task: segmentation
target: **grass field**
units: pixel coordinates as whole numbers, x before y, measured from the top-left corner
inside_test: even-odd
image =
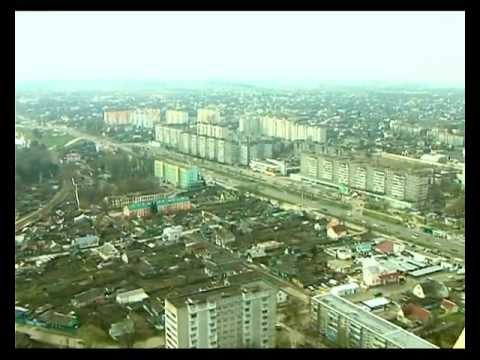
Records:
[[[389,222],[395,224],[402,224],[402,221],[399,219],[395,217],[390,216],[385,214],[370,210],[366,209],[364,209],[363,212],[363,214],[370,217],[375,218],[382,221]]]

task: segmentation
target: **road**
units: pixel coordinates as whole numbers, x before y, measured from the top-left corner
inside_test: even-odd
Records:
[[[271,282],[278,286],[289,295],[296,298],[306,304],[310,304],[310,294],[305,290],[301,288],[296,286],[290,282],[280,278],[271,273],[271,272],[264,269],[260,266],[253,264],[248,263],[246,266],[251,269],[259,272],[271,280]]]
[[[102,137],[84,133],[78,130],[67,127],[61,128],[73,136],[84,138],[101,144],[120,148],[126,152],[135,156],[139,156],[139,151],[131,148],[141,148],[156,155],[178,161],[185,162],[201,167],[204,174],[212,177],[225,183],[228,187],[235,188],[256,185],[255,191],[265,197],[296,205],[301,204],[303,209],[317,212],[349,221],[356,224],[376,229],[379,234],[422,246],[431,249],[439,250],[443,254],[447,253],[456,258],[465,259],[465,243],[436,238],[428,234],[420,233],[417,237],[416,232],[403,225],[390,223],[364,215],[357,214],[350,216],[346,214],[352,211],[335,205],[329,200],[323,200],[319,198],[313,199],[297,194],[300,189],[309,190],[287,178],[273,177],[257,173],[252,171],[197,158],[161,148],[153,148],[145,144],[122,144]],[[35,126],[41,128],[49,128],[47,127]],[[297,191],[291,191],[296,187]]]
[[[38,220],[45,214],[46,214],[54,207],[66,199],[71,190],[69,181],[64,181],[64,182],[61,188],[54,196],[44,207],[40,208],[20,219],[15,222],[15,231],[17,232],[21,230],[33,222]]]

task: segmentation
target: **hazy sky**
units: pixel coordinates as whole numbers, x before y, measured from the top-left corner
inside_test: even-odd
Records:
[[[464,84],[465,68],[465,18],[463,12],[17,12],[15,16],[15,80],[81,80],[121,79],[196,80],[202,79],[247,80],[366,80],[407,81]]]

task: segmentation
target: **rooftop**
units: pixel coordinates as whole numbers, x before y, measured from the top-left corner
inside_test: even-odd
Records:
[[[378,316],[367,311],[361,307],[353,303],[338,296],[332,295],[319,295],[312,298],[312,300],[323,304],[343,314],[352,320],[368,328],[373,331],[378,335],[397,345],[402,348],[437,348],[436,346],[421,338],[397,326]]]
[[[274,288],[263,281],[253,281],[247,284],[238,284],[236,283],[200,292],[197,291],[190,294],[184,294],[174,298],[168,299],[168,301],[177,307],[185,307],[189,303],[195,304],[196,303],[202,304],[208,301],[215,301],[220,298],[225,297],[241,295],[244,292],[249,292],[254,293],[264,291],[273,290]]]

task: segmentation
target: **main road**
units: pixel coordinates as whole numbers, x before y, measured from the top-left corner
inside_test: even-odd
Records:
[[[153,147],[143,143],[126,144],[117,142],[102,136],[97,136],[85,133],[73,128],[62,126],[61,129],[75,136],[98,143],[118,148],[134,156],[139,156],[138,148],[151,153],[156,156],[160,156],[174,160],[187,163],[201,167],[204,174],[213,178],[232,188],[252,187],[252,191],[267,198],[272,198],[281,202],[300,206],[305,210],[313,211],[345,220],[352,223],[370,228],[380,235],[388,236],[430,249],[436,249],[443,254],[448,254],[453,258],[463,260],[465,255],[465,246],[463,242],[433,237],[428,234],[418,233],[401,224],[395,224],[361,214],[350,215],[350,210],[336,204],[331,199],[312,197],[312,189],[306,189],[287,178],[266,176],[249,170],[197,158],[161,148]],[[303,190],[307,196],[300,194]],[[47,127],[35,126],[41,128],[49,128]]]

